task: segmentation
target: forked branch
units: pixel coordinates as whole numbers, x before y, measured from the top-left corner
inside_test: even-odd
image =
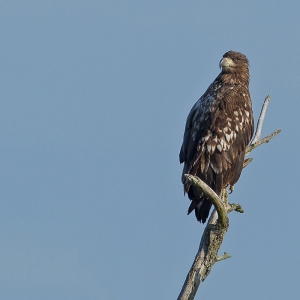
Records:
[[[254,149],[259,146],[265,143],[268,143],[270,140],[281,132],[281,129],[279,129],[273,132],[273,133],[262,139],[257,141],[256,142],[251,144],[246,148],[246,152],[245,152],[247,156],[253,149]]]
[[[268,105],[271,99],[269,95],[265,98],[257,124],[256,131],[253,138],[251,143],[250,144],[246,149],[245,155],[247,156],[251,151],[262,144],[267,143],[274,137],[277,135],[281,132],[281,129],[279,129],[274,132],[266,137],[262,139],[260,139],[261,135],[262,127],[266,113]],[[248,165],[251,161],[246,164]],[[244,163],[244,168],[245,166],[245,161]]]

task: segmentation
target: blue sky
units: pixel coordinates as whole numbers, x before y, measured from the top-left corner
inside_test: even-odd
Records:
[[[241,203],[245,214],[230,213],[230,227],[221,250],[231,253],[232,258],[216,264],[208,278],[200,287],[196,299],[216,299],[224,294],[231,299],[298,299],[300,293],[299,278],[299,175],[299,113],[300,25],[298,1],[84,1],[1,1],[0,6],[0,87],[0,197],[0,299],[56,300],[99,299],[176,299],[196,253],[204,226],[197,222],[194,216],[185,216],[190,201],[184,196],[180,179],[182,168],[178,159],[186,118],[192,106],[219,73],[218,62],[227,50],[241,51],[250,61],[250,87],[256,121],[265,96],[271,94],[271,101],[263,128],[263,136],[279,128],[283,130],[279,136],[252,152],[253,161],[244,171],[230,198],[230,202]]]

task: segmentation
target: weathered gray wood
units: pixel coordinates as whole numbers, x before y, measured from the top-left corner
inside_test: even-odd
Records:
[[[269,94],[265,99],[263,104],[256,128],[256,131],[252,140],[250,144],[254,144],[260,139],[262,128],[263,123],[267,109],[268,106],[271,98],[270,98]]]

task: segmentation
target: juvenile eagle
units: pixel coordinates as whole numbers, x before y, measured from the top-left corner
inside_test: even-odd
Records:
[[[228,185],[233,186],[238,180],[242,170],[245,153],[245,149],[249,142],[253,134],[253,116],[252,107],[249,89],[249,62],[245,55],[241,53],[232,51],[228,51],[223,56],[219,64],[221,72],[201,97],[195,104],[191,110],[187,118],[182,146],[179,157],[180,163],[184,163],[183,174],[187,174],[196,175],[215,191],[219,195],[222,189]],[[211,207],[211,202],[203,196],[203,194],[192,186],[185,182],[183,175],[182,180],[184,185],[184,189],[191,201],[188,214],[195,210],[195,214],[198,221],[205,223]]]

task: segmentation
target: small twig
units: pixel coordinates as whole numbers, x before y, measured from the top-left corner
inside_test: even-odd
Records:
[[[212,202],[218,213],[218,219],[220,226],[224,226],[228,221],[227,213],[223,204],[217,194],[205,183],[199,178],[195,176],[188,174],[184,174],[184,176],[187,182],[188,182],[194,186],[198,189],[200,189],[206,197],[207,198]]]
[[[269,139],[271,139],[277,135],[281,132],[281,129],[278,129],[278,130],[274,132],[266,137],[260,140],[259,140],[253,144],[250,144],[246,149],[245,154],[247,155],[254,149],[262,144],[267,143],[271,140]]]
[[[224,252],[224,255],[220,256],[217,257],[216,262],[217,262],[233,257],[228,253]]]
[[[243,168],[244,168],[248,165],[253,161],[253,158],[247,158],[249,159],[245,159],[243,163]]]
[[[265,99],[262,107],[260,115],[258,120],[255,134],[249,146],[246,148],[245,155],[246,156],[254,149],[260,145],[264,143],[268,143],[270,140],[272,138],[281,132],[281,129],[279,129],[268,136],[260,140],[262,128],[268,105],[270,101],[270,96],[268,95]],[[247,166],[251,161],[245,160],[244,163],[243,168]]]
[[[257,124],[256,131],[251,143],[252,144],[256,143],[260,138],[262,129],[262,127],[264,120],[267,108],[270,101],[270,96],[268,95],[265,99],[264,103],[262,107],[261,111]]]
[[[227,213],[229,213],[233,211],[239,212],[240,213],[244,213],[244,211],[241,206],[242,205],[231,203],[232,204],[228,203],[227,208]]]

